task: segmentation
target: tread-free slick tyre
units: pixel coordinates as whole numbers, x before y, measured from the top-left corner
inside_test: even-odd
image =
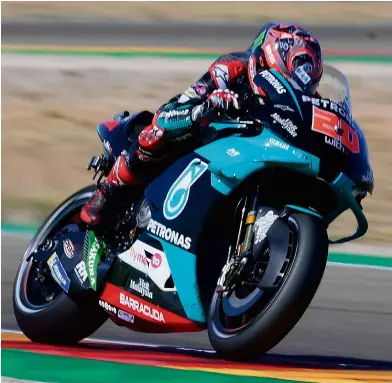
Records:
[[[88,200],[96,186],[90,186],[80,190],[68,198],[53,211],[39,229],[27,248],[17,272],[13,292],[13,299],[14,313],[18,324],[24,335],[34,342],[52,344],[74,344],[90,335],[100,327],[108,317],[93,301],[84,296],[77,303],[72,299],[62,292],[52,303],[42,308],[36,308],[28,305],[22,296],[24,287],[24,278],[30,264],[25,261],[28,255],[35,249],[43,237],[44,239],[52,229],[71,213],[77,210]]]
[[[264,314],[258,317],[248,326],[238,333],[232,334],[220,334],[214,323],[214,318],[219,312],[220,299],[215,292],[210,307],[208,323],[208,334],[212,347],[223,357],[230,360],[242,361],[254,359],[273,348],[287,335],[300,319],[311,302],[320,284],[326,266],[328,254],[328,238],[325,225],[316,217],[300,213],[291,214],[290,220],[297,226],[297,250],[294,262],[280,290],[270,304]]]

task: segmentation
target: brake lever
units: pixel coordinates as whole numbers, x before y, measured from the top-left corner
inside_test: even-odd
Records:
[[[87,169],[88,170],[94,169],[95,171],[94,175],[92,179],[95,180],[95,179],[100,172],[99,178],[97,179],[97,183],[99,184],[101,180],[105,175],[108,169],[108,162],[106,158],[105,159],[103,155],[99,156],[96,156],[92,157],[88,166]]]

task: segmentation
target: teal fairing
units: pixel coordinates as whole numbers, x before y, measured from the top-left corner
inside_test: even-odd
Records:
[[[302,149],[293,143],[300,144],[299,137],[294,140],[272,130],[270,118],[266,118],[267,123],[261,133],[252,137],[247,137],[236,135],[215,141],[196,150],[196,153],[208,160],[211,174],[211,185],[222,194],[227,195],[237,188],[247,179],[253,175],[267,169],[276,168],[286,168],[315,179],[326,184],[335,195],[337,201],[333,210],[322,215],[314,209],[302,206],[288,205],[294,209],[321,217],[328,225],[349,208],[353,213],[358,223],[357,231],[354,234],[329,243],[343,243],[361,237],[367,232],[368,226],[367,220],[360,205],[356,199],[358,192],[366,193],[372,191],[372,172],[368,160],[366,142],[363,133],[359,130],[361,152],[356,155],[349,155],[349,160],[343,163],[338,172],[334,171],[332,179],[327,179],[320,174],[321,160],[319,156]],[[250,122],[223,122],[211,124],[212,127],[218,131],[229,127],[241,130]],[[347,88],[343,99],[346,110],[351,112],[349,90]],[[298,132],[303,131],[310,130],[310,127],[299,126]],[[328,161],[324,159],[324,167],[328,165]],[[305,119],[302,124],[308,125]],[[340,105],[344,103],[336,100]],[[294,119],[298,125],[298,119]],[[337,152],[337,156],[341,154]]]
[[[320,162],[319,158],[292,145],[266,128],[260,135],[253,137],[230,137],[216,141],[197,150],[198,154],[209,160],[209,169],[211,173],[211,183],[214,188],[223,194],[228,195],[250,176],[267,168],[282,167],[291,169],[308,176],[318,177]],[[340,173],[333,182],[327,183],[338,197],[338,209],[327,216],[323,217],[329,225],[334,220],[347,209],[351,209],[357,219],[358,225],[357,231],[353,235],[338,240],[332,243],[341,243],[361,237],[366,233],[368,226],[367,220],[353,193],[356,184],[344,173]],[[306,210],[307,214],[316,215],[313,210],[297,206],[290,205],[291,208],[301,211]],[[238,155],[232,156],[227,154],[233,148]],[[219,128],[218,124],[214,125]]]

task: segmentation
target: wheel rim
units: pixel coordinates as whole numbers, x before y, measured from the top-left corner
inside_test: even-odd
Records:
[[[275,291],[267,291],[255,286],[248,286],[248,292],[245,287],[241,292],[241,288],[233,290],[230,294],[220,296],[215,294],[214,310],[212,323],[215,333],[222,338],[226,338],[234,336],[244,330],[265,313],[277,297],[283,288],[288,277],[289,276],[297,254],[298,242],[298,226],[295,220],[290,216],[287,223],[290,230],[289,251],[288,250],[289,261],[285,267],[284,274],[280,279]],[[267,235],[266,247],[261,258],[261,263],[267,257],[269,257],[271,248],[269,241],[272,239]]]
[[[34,310],[39,310],[49,306],[54,301],[64,292],[59,285],[55,282],[51,276],[50,271],[45,262],[38,262],[32,261],[26,270],[23,287],[23,292],[22,299],[25,305]]]
[[[44,261],[41,265],[36,265],[33,259],[26,261],[30,254],[39,248],[39,244],[43,243],[46,239],[51,238],[61,231],[80,209],[91,196],[92,191],[87,191],[72,198],[54,212],[50,218],[39,230],[30,243],[24,255],[16,278],[14,292],[15,290],[15,302],[23,312],[31,314],[38,312],[46,308],[61,296],[64,292],[60,286],[49,275],[46,279],[48,282],[40,286],[36,285],[34,278],[37,277],[35,268],[38,268],[40,274],[51,272]],[[33,292],[29,289],[33,286]],[[39,291],[43,294],[39,297]]]

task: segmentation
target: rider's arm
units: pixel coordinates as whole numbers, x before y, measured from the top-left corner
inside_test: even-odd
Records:
[[[207,72],[203,74],[199,80],[193,84],[183,93],[174,97],[159,108],[156,114],[156,123],[162,128],[166,130],[169,135],[184,135],[193,130],[199,128],[199,124],[194,124],[195,121],[199,122],[200,117],[203,111],[203,104],[214,90],[221,89],[228,89],[235,80],[242,76],[246,75],[247,71],[246,59],[243,53],[231,53],[219,57],[215,62],[211,64]]]

